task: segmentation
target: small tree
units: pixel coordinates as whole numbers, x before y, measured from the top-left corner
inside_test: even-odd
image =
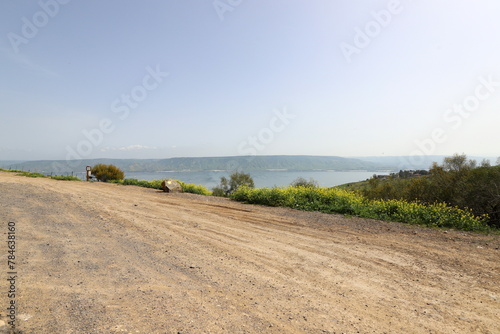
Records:
[[[99,164],[92,167],[91,171],[92,175],[94,175],[96,179],[103,182],[107,182],[113,180],[123,180],[124,178],[124,172],[116,166],[112,165]]]
[[[491,167],[491,163],[490,160],[486,159],[483,159],[480,165],[480,167]]]
[[[212,189],[213,193],[213,196],[217,196],[222,197],[227,196],[229,193],[229,188],[230,190],[229,184],[229,180],[225,177],[221,177],[221,179],[220,184]]]
[[[475,160],[468,160],[466,155],[465,154],[459,155],[460,154],[456,154],[451,157],[447,157],[444,159],[443,166],[444,170],[447,171],[460,172],[473,169],[477,167],[477,164]]]
[[[310,177],[309,181],[302,177],[298,177],[298,178],[294,180],[291,184],[292,187],[300,187],[317,188],[318,186],[318,182]]]
[[[232,172],[229,179],[225,177],[221,177],[221,181],[219,185],[213,188],[213,196],[227,196],[242,186],[246,186],[254,189],[254,182],[250,174],[245,173],[241,172]]]

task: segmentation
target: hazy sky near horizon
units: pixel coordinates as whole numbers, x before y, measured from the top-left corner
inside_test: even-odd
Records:
[[[197,0],[187,1],[159,0],[140,1],[122,0],[0,1],[0,160],[25,160],[79,158],[161,158],[193,156],[272,155],[333,155],[337,156],[448,155],[455,153],[499,157],[500,129],[500,2],[496,0],[391,1],[311,0]]]

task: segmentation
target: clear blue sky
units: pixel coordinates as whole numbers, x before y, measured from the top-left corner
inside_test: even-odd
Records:
[[[40,1],[0,1],[0,160],[20,159],[111,158],[163,158],[189,156],[223,156],[251,154],[362,156],[465,153],[469,155],[499,156],[500,128],[500,2],[453,0],[440,1],[262,0],[122,1],[40,0]]]

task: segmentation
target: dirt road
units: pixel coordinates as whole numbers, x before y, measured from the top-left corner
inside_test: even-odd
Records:
[[[0,224],[2,232],[0,271],[1,279],[0,313],[5,324],[8,304],[7,231],[9,221],[16,224],[16,321],[20,333],[183,333],[500,333],[500,237],[468,233],[426,229],[394,223],[240,204],[223,199],[184,194],[172,195],[149,189],[100,183],[73,182],[26,178],[0,172]]]

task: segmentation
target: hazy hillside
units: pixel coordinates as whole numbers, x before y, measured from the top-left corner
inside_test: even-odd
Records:
[[[371,162],[382,165],[387,166],[393,166],[385,169],[402,170],[416,170],[429,169],[432,165],[433,162],[441,163],[447,155],[424,155],[422,156],[368,156],[356,157],[356,158],[364,161]],[[479,163],[484,159],[489,160],[492,165],[494,165],[497,158],[495,157],[475,156],[471,156],[470,159],[475,160]]]
[[[13,165],[19,164],[25,162],[25,160],[0,160],[0,168],[8,168]]]
[[[245,171],[268,170],[295,170],[299,171],[316,170],[336,170],[340,171],[359,170],[376,171],[393,169],[388,165],[351,158],[319,156],[251,156],[239,157],[220,157],[153,159],[104,159],[67,161],[63,160],[53,161],[31,161],[13,164],[4,167],[48,173],[60,173],[84,171],[86,166],[92,166],[99,163],[114,164],[126,172],[184,171],[227,170],[241,170]]]

